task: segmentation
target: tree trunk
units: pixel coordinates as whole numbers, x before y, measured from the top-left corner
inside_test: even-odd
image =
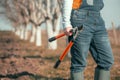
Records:
[[[55,33],[54,35],[52,24],[51,20],[47,20],[46,22],[47,28],[48,39],[56,35]],[[53,50],[57,49],[57,41],[56,40],[52,42],[48,42],[48,47],[49,49],[53,49]]]
[[[21,37],[20,36],[20,27],[18,27],[17,30],[17,36]]]
[[[56,34],[58,34],[60,30],[60,25],[61,27],[60,23],[61,25],[61,15],[60,13],[58,19],[56,19],[56,23],[55,27],[56,25],[56,31],[55,29]]]
[[[36,46],[41,46],[42,45],[41,34],[41,27],[37,27],[36,36]]]
[[[30,42],[35,42],[35,36],[36,32],[36,28],[33,24],[32,29],[32,34],[30,40]]]
[[[24,27],[22,26],[20,26],[20,39],[22,39],[23,41],[24,37]]]
[[[28,33],[27,26],[24,27],[25,32],[24,30],[25,35],[24,33],[25,37],[24,35],[24,40],[27,40],[28,38]]]
[[[20,36],[20,27],[16,27],[15,30],[15,35]]]
[[[112,23],[113,33],[115,44],[116,45],[118,45],[118,40],[117,39],[118,37],[117,36],[116,29],[113,22]]]

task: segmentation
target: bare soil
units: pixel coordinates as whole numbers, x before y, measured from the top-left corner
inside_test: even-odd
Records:
[[[58,40],[58,49],[56,50],[49,50],[47,47],[47,40],[46,36],[47,36],[45,32],[42,33],[43,45],[40,47],[36,47],[34,43],[30,43],[27,39],[27,41],[23,40],[20,40],[18,36],[16,36],[13,32],[7,31],[0,31],[0,80],[69,80],[70,74],[69,76],[70,69],[69,71],[70,65],[70,58],[69,58],[66,56],[64,60],[61,62],[60,66],[56,69],[53,68],[54,65],[58,59],[60,55],[64,50],[66,45],[66,41],[65,37],[62,38]],[[111,80],[120,80],[120,44],[116,45],[112,44],[113,53],[115,58],[115,62],[112,68],[111,73]],[[85,80],[93,80],[94,74],[94,69],[96,66],[96,65],[92,58],[90,54],[89,53],[88,60],[88,64],[86,68],[84,73],[85,75]]]

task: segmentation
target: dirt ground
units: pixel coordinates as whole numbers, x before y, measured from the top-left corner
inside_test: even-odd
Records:
[[[70,58],[66,57],[65,58],[61,63],[59,67],[56,69],[53,68],[54,65],[65,48],[66,44],[65,43],[65,37],[62,38],[58,40],[58,49],[56,50],[51,50],[47,49],[47,42],[46,35],[45,33],[41,34],[45,37],[42,37],[43,45],[42,47],[36,47],[34,43],[30,43],[27,39],[27,41],[23,40],[20,40],[18,36],[17,36],[13,33],[9,31],[0,31],[0,80],[69,80],[70,75],[69,74],[70,62]],[[115,46],[117,45],[112,44],[113,54],[114,54],[115,62],[112,68],[111,73],[111,80],[120,80],[120,45]],[[89,53],[88,60],[88,64],[86,68],[84,73],[85,75],[85,80],[93,80],[94,74],[94,69],[96,65],[92,58],[91,59],[91,55]]]

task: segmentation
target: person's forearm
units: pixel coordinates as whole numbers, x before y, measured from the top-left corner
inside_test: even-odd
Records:
[[[72,8],[72,6],[73,0],[63,0],[63,11],[62,15],[63,13],[62,19],[63,17],[63,26],[64,28],[71,27],[70,19]]]

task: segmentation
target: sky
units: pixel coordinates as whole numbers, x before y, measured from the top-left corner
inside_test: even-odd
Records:
[[[104,21],[105,19],[106,27],[109,28],[111,27],[111,22],[113,22],[115,26],[119,26],[120,24],[120,0],[103,0],[104,2],[104,7],[102,11],[102,14]]]
[[[111,22],[113,22],[115,26],[116,26],[120,25],[120,0],[103,0],[104,2],[104,7],[102,11],[101,11],[103,19],[104,19],[106,25],[106,29],[107,27],[109,29],[111,26],[112,28]],[[4,16],[6,15],[1,15],[0,13],[0,30],[11,30],[11,26],[9,20]],[[1,6],[0,9],[1,11]]]

